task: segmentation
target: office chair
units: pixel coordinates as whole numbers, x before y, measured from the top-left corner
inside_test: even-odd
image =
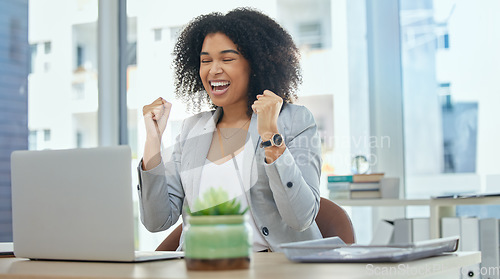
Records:
[[[350,218],[343,208],[338,205],[332,201],[325,198],[321,198],[320,203],[320,207],[319,211],[315,220],[322,234],[323,238],[331,237],[336,236],[340,237],[346,244],[351,244],[355,243],[355,236],[351,220]]]
[[[320,208],[315,220],[323,237],[324,238],[336,236],[340,237],[346,244],[351,244],[355,242],[355,236],[352,224],[350,218],[344,210],[344,209],[332,201],[321,197],[320,202]],[[182,223],[178,227],[173,230],[157,248],[156,251],[175,251],[178,247],[180,238],[182,231]]]

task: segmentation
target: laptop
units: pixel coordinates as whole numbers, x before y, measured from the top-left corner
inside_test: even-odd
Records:
[[[28,151],[16,151],[12,153],[11,160],[13,234],[14,252],[15,256],[33,259],[122,262],[135,262],[176,258],[182,257],[184,252],[136,252],[134,242],[134,222],[131,174],[131,152],[129,146],[117,146],[83,149]]]

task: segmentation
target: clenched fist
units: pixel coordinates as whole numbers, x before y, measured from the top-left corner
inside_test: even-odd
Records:
[[[258,126],[258,132],[261,137],[263,141],[269,140],[273,134],[278,133],[277,120],[283,103],[283,99],[279,96],[269,90],[265,90],[262,95],[257,95],[257,100],[253,103],[252,107],[253,111],[257,114]]]
[[[167,121],[168,120],[172,104],[160,97],[150,104],[143,107],[143,114],[146,128],[147,136],[150,137],[154,137],[156,136],[160,139],[166,127]]]

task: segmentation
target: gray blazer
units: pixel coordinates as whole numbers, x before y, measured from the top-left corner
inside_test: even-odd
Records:
[[[315,122],[309,110],[305,107],[291,104],[285,104],[278,118],[278,128],[285,140],[286,148],[283,154],[271,164],[266,164],[264,150],[260,146],[261,139],[257,131],[257,114],[252,115],[247,139],[251,140],[253,148],[245,148],[242,179],[246,190],[245,194],[257,226],[272,251],[280,251],[279,244],[289,242],[318,239],[322,236],[315,222],[320,203],[319,187],[321,168],[321,145]],[[200,113],[184,120],[181,132],[177,137],[171,158],[150,171],[143,171],[140,163],[138,168],[139,176],[139,184],[138,188],[140,203],[141,221],[148,230],[154,232],[165,230],[176,223],[181,213],[185,214],[182,209],[184,201],[189,197],[197,197],[200,183],[201,171],[211,144],[212,136],[221,112],[220,108],[213,111]],[[184,240],[182,236],[179,250]]]

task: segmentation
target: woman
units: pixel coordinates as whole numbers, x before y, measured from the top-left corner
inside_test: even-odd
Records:
[[[321,163],[320,143],[316,125],[310,112],[304,107],[291,104],[296,89],[301,80],[298,50],[288,33],[273,20],[260,12],[244,8],[231,11],[225,15],[217,13],[200,16],[189,23],[180,36],[174,50],[174,61],[176,80],[176,94],[192,108],[199,110],[204,103],[212,104],[214,111],[203,112],[184,120],[181,133],[177,138],[172,157],[163,164],[160,153],[160,141],[168,120],[171,104],[161,98],[144,107],[143,111],[147,134],[143,160],[139,167],[141,220],[149,231],[159,231],[167,229],[177,221],[185,201],[193,211],[194,200],[209,187],[220,186],[249,206],[250,222],[254,230],[254,251],[269,250],[278,252],[281,243],[322,238],[315,221],[320,202],[319,187]]]

